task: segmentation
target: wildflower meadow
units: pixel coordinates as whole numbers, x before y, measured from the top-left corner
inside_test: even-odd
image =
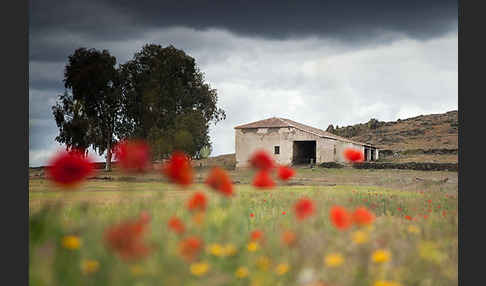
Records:
[[[269,285],[327,285],[400,286],[458,285],[458,216],[457,185],[450,187],[435,185],[416,187],[391,188],[383,185],[365,183],[370,170],[338,171],[351,176],[358,173],[364,177],[362,184],[311,185],[295,183],[297,179],[316,171],[277,165],[265,151],[258,151],[249,159],[252,169],[247,171],[248,182],[235,183],[234,172],[218,166],[202,172],[191,167],[190,159],[182,152],[176,152],[160,166],[151,165],[149,147],[143,142],[124,141],[115,148],[118,170],[125,180],[90,180],[98,172],[89,158],[78,152],[59,152],[46,167],[46,179],[29,181],[29,285]],[[347,150],[345,154],[351,164],[359,164],[364,156],[354,150]]]

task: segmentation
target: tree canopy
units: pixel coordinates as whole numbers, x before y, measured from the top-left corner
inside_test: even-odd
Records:
[[[111,149],[116,142],[115,135],[115,128],[121,105],[119,84],[117,71],[115,67],[116,59],[106,50],[100,51],[93,49],[80,48],[68,57],[68,63],[65,68],[64,77],[65,93],[59,96],[58,101],[52,108],[53,114],[60,132],[55,141],[65,143],[68,148],[76,148],[84,151],[91,147],[101,155],[107,150],[107,168],[110,169],[111,155]]]
[[[225,112],[216,106],[217,100],[217,92],[204,82],[204,76],[196,65],[195,60],[183,51],[171,46],[163,48],[159,45],[149,44],[143,47],[141,51],[135,54],[132,60],[120,66],[120,73],[123,102],[122,122],[119,132],[124,137],[146,138],[153,147],[154,155],[161,158],[176,149],[184,151],[192,156],[198,157],[202,147],[210,146],[209,129],[210,123],[225,119]]]

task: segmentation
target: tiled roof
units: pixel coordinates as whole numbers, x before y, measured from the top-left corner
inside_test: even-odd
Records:
[[[300,123],[288,119],[276,117],[266,119],[234,127],[236,129],[264,128],[269,128],[292,127],[316,135],[320,137],[324,137],[333,139],[341,141],[353,143],[361,145],[370,145],[372,144],[354,141],[340,136],[335,135],[329,132]]]

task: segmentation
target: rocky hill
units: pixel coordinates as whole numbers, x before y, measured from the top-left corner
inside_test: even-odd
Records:
[[[330,132],[357,141],[364,142],[368,142],[375,145],[380,149],[399,150],[422,149],[458,149],[458,111],[451,111],[441,114],[421,115],[416,117],[400,120],[387,122],[371,119],[367,123],[363,123],[350,126],[334,128],[331,124],[327,130]]]
[[[387,122],[371,119],[367,123],[356,124],[351,126],[341,127],[331,125],[326,129],[331,133],[357,141],[362,142],[367,142],[373,144],[379,148],[384,156],[395,154],[395,158],[401,155],[401,161],[434,162],[457,162],[458,138],[458,111],[451,111],[441,114],[422,115],[406,119]]]

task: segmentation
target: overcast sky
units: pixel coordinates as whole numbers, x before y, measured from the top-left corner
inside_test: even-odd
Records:
[[[117,64],[125,63],[146,44],[173,45],[194,57],[206,80],[218,93],[218,105],[226,111],[227,119],[212,126],[210,133],[214,155],[234,153],[234,126],[274,116],[282,117],[323,129],[330,124],[342,126],[366,122],[371,118],[388,121],[458,109],[458,12],[457,1],[442,0],[364,1],[360,0],[336,1],[313,0],[307,1],[193,0],[138,0],[111,0],[65,1],[44,0],[30,2],[29,43],[29,166],[43,166],[56,150],[63,147],[54,140],[59,133],[50,109],[64,90],[63,75],[68,56],[80,47],[106,49],[117,58]],[[105,160],[97,155],[99,161]]]

